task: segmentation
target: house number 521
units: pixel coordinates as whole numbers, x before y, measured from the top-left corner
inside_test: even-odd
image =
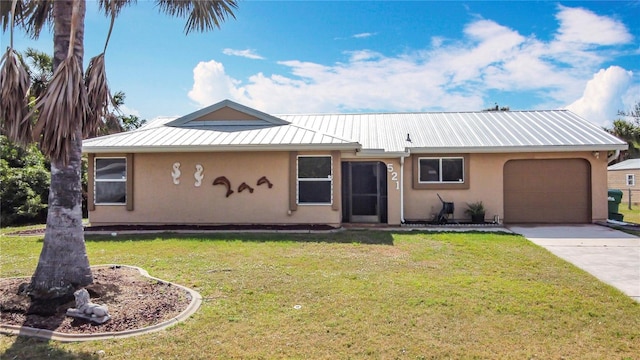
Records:
[[[398,177],[398,174],[395,170],[394,172],[394,168],[393,164],[389,163],[387,165],[387,169],[391,176],[391,181],[394,181],[396,186],[396,190],[399,190],[400,188]]]

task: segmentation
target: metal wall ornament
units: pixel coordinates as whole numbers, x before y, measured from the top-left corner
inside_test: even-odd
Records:
[[[257,184],[257,186],[259,186],[263,184],[267,184],[269,189],[273,187],[273,184],[268,180],[266,176],[262,176],[262,177],[258,179]]]
[[[254,189],[245,182],[243,182],[238,188],[238,193],[239,193],[245,190],[249,190],[250,193],[253,193],[254,191]]]
[[[172,166],[172,170],[171,175],[173,179],[173,183],[176,185],[178,185],[180,183],[180,179],[179,179],[181,175],[180,166],[181,165],[180,162],[175,162]]]
[[[226,197],[228,197],[235,191],[231,190],[231,185],[229,180],[224,176],[219,176],[213,181],[213,185],[223,185],[227,188]]]
[[[204,177],[203,172],[204,170],[202,165],[200,164],[196,164],[196,167],[195,165],[196,170],[194,174],[195,182],[195,187],[200,187],[202,183],[202,181]]]

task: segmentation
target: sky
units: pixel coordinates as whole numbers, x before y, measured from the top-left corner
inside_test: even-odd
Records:
[[[219,29],[203,33],[184,34],[185,19],[161,14],[153,1],[138,0],[136,4],[125,8],[117,19],[106,52],[106,67],[111,91],[124,91],[126,97],[122,112],[148,120],[165,116],[181,116],[226,99],[272,114],[382,112],[477,111],[498,105],[513,110],[568,109],[600,126],[610,126],[619,110],[630,111],[640,98],[640,1],[291,1],[240,0],[234,17],[224,22]],[[96,1],[88,1],[85,23],[85,62],[103,51],[110,21],[99,12]],[[14,46],[19,52],[31,47],[53,54],[52,32],[46,29],[36,41],[18,31],[14,36]],[[1,34],[3,49],[9,44],[9,32]]]

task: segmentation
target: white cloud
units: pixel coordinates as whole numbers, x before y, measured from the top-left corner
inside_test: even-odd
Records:
[[[626,96],[628,101],[638,101],[638,96],[640,93],[636,93],[635,99],[628,93],[634,89],[630,85],[633,78],[633,73],[617,66],[612,66],[606,69],[602,69],[593,75],[593,78],[587,82],[583,95],[577,100],[566,108],[585,118],[601,126],[608,126],[614,119],[611,114],[616,114],[618,110],[626,110],[628,106],[624,101]]]
[[[569,103],[571,109],[593,122],[611,121],[617,110],[627,108],[638,100],[636,78],[627,70],[613,66],[594,75],[611,56],[595,45],[611,46],[626,43],[632,39],[623,24],[609,18],[600,16],[583,9],[558,6],[559,31],[552,40],[545,42],[532,35],[523,35],[512,29],[490,20],[478,19],[466,25],[463,39],[431,38],[431,48],[392,56],[365,49],[346,51],[347,61],[330,64],[296,60],[277,61],[286,70],[270,75],[257,73],[244,80],[235,79],[224,71],[222,64],[214,60],[200,63],[194,70],[194,85],[188,96],[202,106],[228,98],[270,113],[368,111],[456,111],[479,110],[494,102],[488,94],[492,92],[505,92],[512,96],[527,96],[535,108],[558,108]],[[590,26],[598,31],[597,35],[591,34]]]
[[[259,60],[261,60],[265,58],[261,56],[256,53],[255,50],[251,49],[246,49],[242,50],[226,48],[224,49],[223,50],[223,54],[231,56],[237,56],[246,58],[250,59]]]
[[[188,93],[189,98],[201,105],[210,105],[223,99],[232,97],[236,99],[243,90],[240,86],[240,82],[227,75],[222,64],[212,60],[208,62],[201,62],[193,69],[194,77],[194,83],[192,88]]]
[[[352,35],[353,38],[367,38],[376,35],[375,33],[363,32],[365,33],[360,33]]]
[[[560,27],[557,37],[559,41],[566,43],[579,43],[586,44],[607,45],[622,44],[631,41],[633,37],[627,30],[624,24],[608,17],[600,16],[588,10],[581,8],[572,8],[559,6],[559,11],[556,16],[560,23]]]

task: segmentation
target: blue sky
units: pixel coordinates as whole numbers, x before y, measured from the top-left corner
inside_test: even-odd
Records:
[[[205,33],[183,34],[184,20],[159,13],[152,1],[141,0],[124,10],[118,18],[106,53],[107,73],[111,89],[126,92],[124,112],[149,120],[159,116],[181,116],[224,99],[230,99],[269,113],[464,111],[482,110],[497,103],[515,110],[554,109],[567,108],[599,125],[606,126],[616,117],[617,110],[630,110],[640,97],[640,2],[609,1],[565,2],[527,1],[240,1],[235,18],[222,24],[221,29]],[[88,1],[85,28],[85,61],[102,51],[108,28],[108,20],[98,13],[96,2]],[[52,35],[45,30],[37,42],[17,33],[13,40],[18,51],[31,47],[52,53]],[[2,45],[8,45],[8,33],[2,33]]]

